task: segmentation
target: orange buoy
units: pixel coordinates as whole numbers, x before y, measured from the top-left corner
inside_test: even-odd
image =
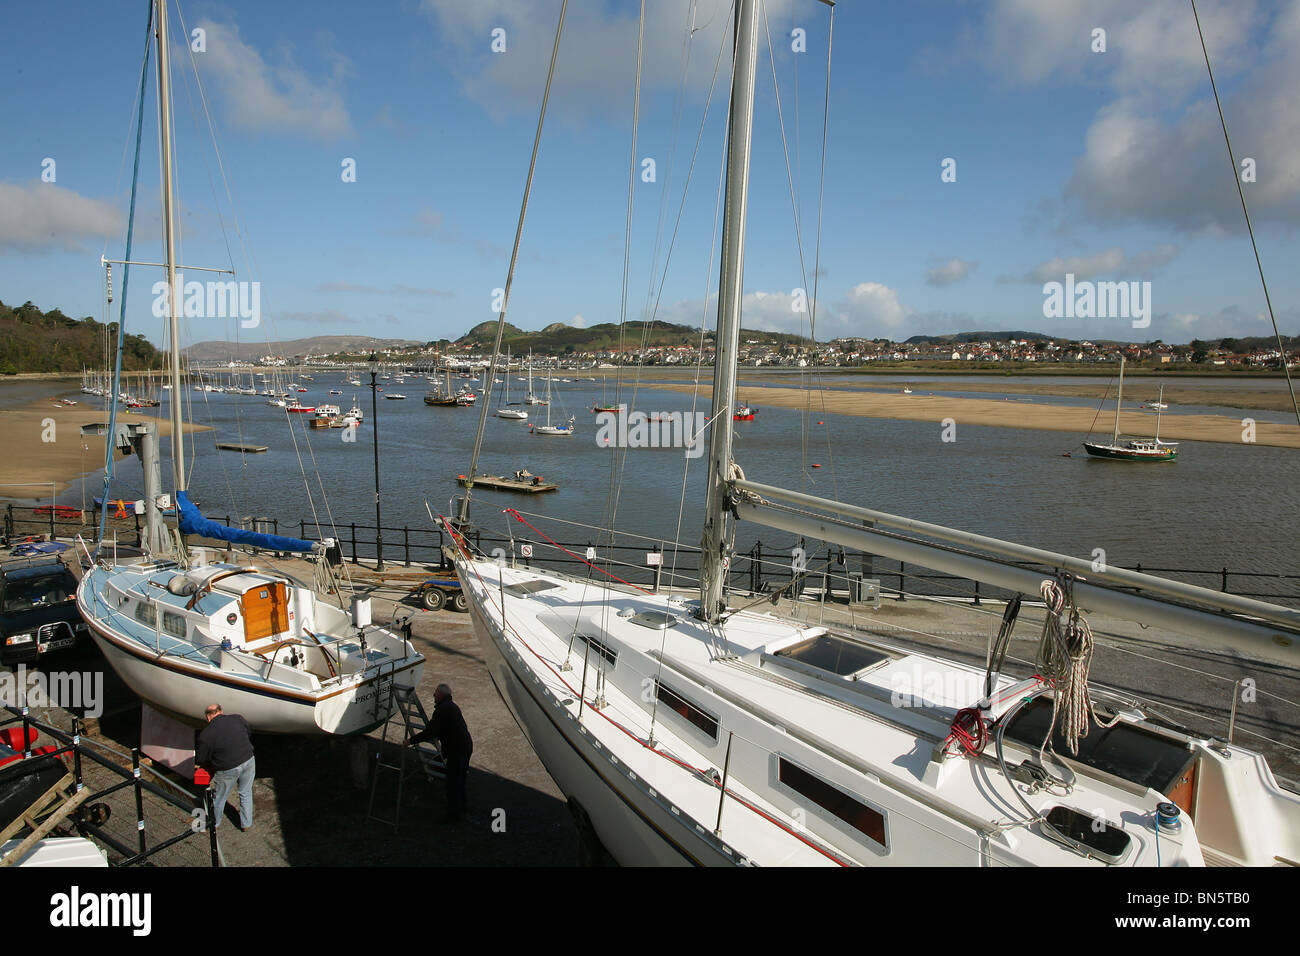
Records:
[[[822,466],[819,464],[814,463],[811,467],[815,468],[819,468]]]

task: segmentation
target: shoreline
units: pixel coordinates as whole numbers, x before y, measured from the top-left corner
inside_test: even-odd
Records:
[[[817,412],[861,417],[931,422],[938,425],[949,419],[961,426],[971,425],[1069,432],[1085,437],[1098,418],[1096,409],[1081,406],[1041,405],[993,400],[830,389],[810,390],[765,386],[740,386],[737,390],[739,402],[796,409],[810,408]],[[1300,427],[1270,423],[1255,423],[1254,442],[1243,442],[1243,421],[1219,415],[1165,415],[1160,422],[1162,440],[1202,441],[1229,444],[1300,448]],[[1133,437],[1149,435],[1155,424],[1150,414],[1127,411],[1121,415],[1121,433]],[[647,387],[692,393],[694,385],[646,385]],[[711,393],[711,386],[701,386],[701,392]]]
[[[82,436],[80,430],[83,425],[108,423],[108,414],[103,408],[83,404],[77,377],[71,377],[69,387],[47,379],[29,388],[0,389],[0,446],[8,452],[0,463],[0,499],[18,502],[45,502],[64,494],[85,476],[103,470],[106,438]],[[136,413],[119,411],[118,422],[149,421],[157,425],[161,439],[171,436],[170,421]],[[55,397],[76,394],[79,404],[72,406],[53,405]],[[208,431],[209,427],[186,424],[185,433]],[[125,455],[118,453],[114,460],[121,460]]]

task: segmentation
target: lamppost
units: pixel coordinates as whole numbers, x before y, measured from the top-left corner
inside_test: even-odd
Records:
[[[372,411],[375,482],[377,572],[383,572],[385,568],[382,550],[382,529],[379,476],[378,433],[377,408],[377,391],[376,380],[378,364],[376,354],[372,353],[369,360],[372,396]]]

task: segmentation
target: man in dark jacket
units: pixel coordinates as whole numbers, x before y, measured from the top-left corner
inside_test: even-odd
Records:
[[[466,782],[468,766],[473,749],[473,743],[460,709],[453,701],[450,686],[441,683],[434,692],[435,707],[426,729],[408,739],[407,745],[437,738],[445,762],[447,790],[447,818],[449,822],[458,820],[466,809]]]
[[[239,795],[240,831],[249,831],[253,822],[253,807],[252,786],[255,775],[255,761],[249,726],[241,715],[224,715],[220,704],[210,704],[204,713],[208,724],[198,735],[196,751],[196,764],[211,773],[214,792],[213,811],[216,818],[212,825],[218,829],[230,794],[237,787]]]

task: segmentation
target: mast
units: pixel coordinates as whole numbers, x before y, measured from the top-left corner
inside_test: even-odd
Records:
[[[1112,445],[1117,445],[1120,428],[1120,412],[1122,404],[1122,394],[1125,358],[1124,354],[1121,352],[1120,370],[1114,431]]]
[[[177,310],[179,291],[177,287],[174,248],[174,219],[172,169],[170,62],[168,42],[168,0],[157,0],[157,26],[156,30],[159,94],[160,161],[162,173],[162,193],[165,261],[168,301],[172,393],[170,413],[172,434],[173,487],[178,492],[185,490],[184,444],[182,429],[179,334]]]
[[[1161,385],[1159,391],[1157,403],[1157,418],[1154,442],[1159,443],[1159,436],[1160,418],[1163,410],[1161,406],[1163,406],[1163,385]]]
[[[758,35],[758,0],[740,0],[735,17],[735,35],[728,143],[723,248],[720,273],[713,395],[713,426],[711,432],[701,563],[701,616],[708,622],[717,623],[725,610],[724,588],[729,557],[725,552],[728,546],[728,481],[732,455],[732,409],[735,397],[737,352],[743,287],[743,267]]]

